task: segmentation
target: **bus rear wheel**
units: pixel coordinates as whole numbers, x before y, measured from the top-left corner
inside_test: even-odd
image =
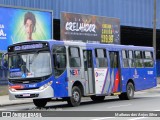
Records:
[[[78,106],[80,105],[81,101],[81,92],[79,88],[80,87],[74,86],[72,89],[72,95],[67,101],[69,105],[73,107]]]
[[[125,93],[121,93],[121,95],[119,95],[119,99],[124,100],[128,100],[133,99],[134,95],[134,85],[130,82],[127,84],[126,91]]]
[[[121,93],[119,96],[120,101],[121,100],[125,100],[126,98],[125,97],[125,93]]]
[[[103,101],[105,97],[106,96],[92,96],[90,97],[93,101],[98,102]]]
[[[33,99],[33,102],[35,106],[40,107],[45,107],[45,106],[47,103],[47,99]]]

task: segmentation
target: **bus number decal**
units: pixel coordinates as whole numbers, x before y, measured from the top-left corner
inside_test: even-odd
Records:
[[[133,77],[135,78],[139,78],[139,76],[137,70],[135,69]]]
[[[147,71],[148,75],[153,75],[153,71]]]

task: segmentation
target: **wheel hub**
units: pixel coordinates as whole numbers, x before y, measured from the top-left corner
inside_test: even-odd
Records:
[[[73,94],[73,97],[74,101],[78,102],[80,97],[79,98],[79,93],[75,91]]]
[[[130,86],[128,89],[128,93],[130,97],[131,96],[133,95],[133,90]]]

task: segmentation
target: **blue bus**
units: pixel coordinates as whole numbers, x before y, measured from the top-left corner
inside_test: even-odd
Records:
[[[105,96],[118,95],[120,99],[125,100],[125,99],[129,100],[134,98],[134,92],[151,88],[155,87],[157,85],[156,76],[156,65],[154,53],[154,49],[150,47],[132,46],[108,44],[94,43],[86,43],[80,42],[62,41],[48,40],[46,41],[36,41],[24,42],[11,45],[8,48],[8,67],[9,73],[8,77],[9,85],[9,96],[10,100],[21,99],[26,99],[28,98],[33,99],[33,103],[38,107],[43,107],[50,101],[54,99],[67,101],[69,105],[74,106],[80,105],[82,97],[90,97],[94,101],[101,101],[105,99]]]

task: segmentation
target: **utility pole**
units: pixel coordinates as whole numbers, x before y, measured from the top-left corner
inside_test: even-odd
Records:
[[[153,45],[155,53],[155,58],[156,56],[156,0],[154,0],[154,10],[153,23]]]

